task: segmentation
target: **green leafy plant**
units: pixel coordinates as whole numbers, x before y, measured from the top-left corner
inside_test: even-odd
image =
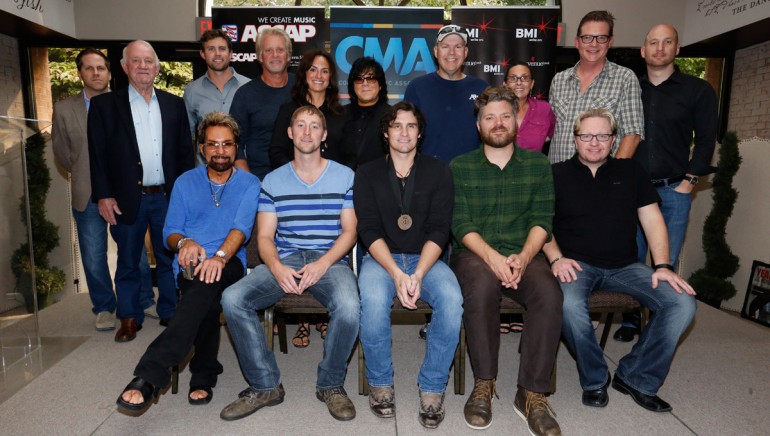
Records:
[[[726,225],[733,212],[738,193],[732,186],[734,176],[739,168],[742,160],[739,153],[737,135],[733,132],[727,132],[719,149],[719,158],[718,167],[713,178],[712,208],[704,223],[702,246],[706,256],[706,262],[704,267],[695,271],[689,278],[689,282],[697,291],[700,299],[709,302],[717,303],[733,297],[736,293],[736,289],[732,283],[727,280],[736,273],[739,268],[739,257],[732,253],[726,239]]]
[[[59,245],[58,226],[46,219],[45,203],[51,180],[50,174],[44,156],[46,140],[43,134],[36,134],[27,139],[25,146],[26,150],[28,186],[30,200],[29,205],[35,267],[36,288],[39,310],[53,302],[53,296],[62,290],[65,284],[66,277],[64,272],[59,268],[50,265],[48,258],[49,253]],[[33,290],[31,277],[32,265],[30,258],[30,252],[29,243],[23,243],[14,253],[11,259],[11,269],[16,278],[16,288],[25,298],[26,305],[29,312],[34,312]],[[27,216],[26,199],[24,195],[20,199],[19,211],[23,223],[27,224]]]

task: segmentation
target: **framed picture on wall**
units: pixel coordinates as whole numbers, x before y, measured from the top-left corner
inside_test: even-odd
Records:
[[[770,327],[770,264],[765,263],[755,260],[752,265],[751,274],[745,299],[741,313],[741,316],[766,326]]]

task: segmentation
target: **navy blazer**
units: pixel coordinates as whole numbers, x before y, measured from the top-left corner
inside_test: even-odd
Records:
[[[115,198],[123,215],[115,215],[118,223],[131,225],[135,222],[141,198],[143,171],[129,100],[128,88],[98,95],[91,100],[88,116],[88,138],[92,192],[92,199],[95,203],[104,198]],[[155,89],[160,109],[162,122],[162,165],[164,174],[166,195],[170,196],[175,181],[181,174],[194,167],[194,149],[185,105],[183,99],[162,90]]]

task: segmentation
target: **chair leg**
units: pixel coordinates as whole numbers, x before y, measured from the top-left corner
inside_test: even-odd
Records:
[[[278,331],[279,345],[280,351],[284,354],[288,354],[287,334],[286,327],[285,316],[279,316],[277,321]]]
[[[552,370],[551,378],[550,393],[553,394],[556,392],[557,374],[557,358],[556,360],[555,358],[554,363]],[[557,350],[557,356],[556,356],[558,359],[558,347]]]
[[[464,324],[461,324],[460,339],[455,353],[454,366],[454,390],[456,395],[464,395],[465,389],[465,366],[466,344],[466,338]]]
[[[274,322],[274,309],[275,308],[271,307],[264,310],[264,329],[267,340],[267,345],[268,349],[273,350],[274,344],[273,328]]]
[[[178,392],[179,367],[179,365],[174,365],[171,369],[171,388],[172,394],[177,394]]]
[[[368,382],[365,371],[365,357],[363,349],[360,340],[357,341],[358,357],[358,387],[359,395],[368,395],[369,391],[368,386]]]

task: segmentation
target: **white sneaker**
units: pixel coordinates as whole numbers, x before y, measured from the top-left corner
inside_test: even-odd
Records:
[[[103,311],[98,313],[96,317],[95,327],[97,331],[115,330],[115,315],[108,311]]]
[[[153,305],[145,309],[144,308],[144,312],[145,316],[151,318],[156,319],[160,319],[159,314],[158,316],[156,304],[153,304]]]

